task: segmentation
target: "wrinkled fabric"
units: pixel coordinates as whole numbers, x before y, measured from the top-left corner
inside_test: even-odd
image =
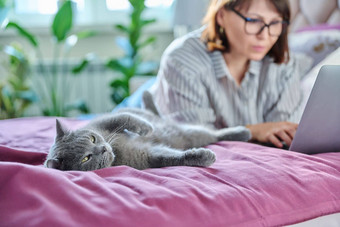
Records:
[[[89,172],[71,171],[64,172],[45,168],[42,164],[55,137],[55,118],[40,117],[0,121],[0,226],[170,226],[196,226],[278,226],[297,223],[324,215],[340,212],[340,153],[327,153],[315,155],[308,155],[242,142],[221,142],[207,146],[217,154],[217,161],[210,168],[186,167],[170,167],[154,169],[138,170],[125,166],[112,167]],[[69,128],[78,128],[87,122],[71,119],[61,119]]]

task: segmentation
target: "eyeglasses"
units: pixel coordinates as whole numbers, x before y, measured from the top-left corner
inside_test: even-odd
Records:
[[[289,23],[288,21],[274,21],[268,24],[267,24],[262,20],[243,16],[241,13],[234,9],[230,9],[234,12],[239,16],[245,21],[245,32],[250,35],[256,35],[261,33],[265,27],[268,27],[269,34],[270,36],[274,36],[279,37],[282,33],[286,28]]]

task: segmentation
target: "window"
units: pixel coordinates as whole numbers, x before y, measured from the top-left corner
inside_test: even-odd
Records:
[[[15,13],[18,14],[52,14],[56,12],[57,10],[57,2],[53,0],[45,0],[47,1],[41,0],[33,0],[28,4],[27,5],[28,1],[16,0],[15,3]]]
[[[126,23],[128,20],[130,5],[129,0],[72,0],[76,3],[75,26],[110,26],[119,23]],[[48,27],[52,23],[53,15],[57,12],[59,0],[15,0],[15,7],[9,15],[10,20],[13,20],[18,22],[25,27]],[[143,14],[144,18],[157,18],[157,23],[154,27],[165,29],[170,29],[171,25],[172,11],[172,5],[175,0],[145,0],[145,4],[147,8]]]
[[[106,4],[108,9],[111,10],[127,10],[130,6],[129,1],[127,0],[106,0]],[[167,8],[171,6],[174,0],[145,0],[145,3],[146,7],[153,8]]]
[[[106,4],[108,9],[111,10],[125,10],[129,8],[130,6],[129,2],[126,0],[106,0]]]
[[[30,1],[24,0],[15,0],[15,13],[18,14],[53,14],[57,12],[58,6],[58,0],[28,0]],[[82,11],[84,8],[84,0],[73,0],[73,2],[76,2],[77,6],[77,11]]]

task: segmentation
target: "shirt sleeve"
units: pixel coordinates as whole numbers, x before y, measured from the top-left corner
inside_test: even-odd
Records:
[[[303,93],[301,87],[302,70],[297,58],[293,56],[290,61],[286,64],[282,64],[277,69],[277,76],[274,87],[278,90],[272,92],[276,98],[275,102],[267,109],[264,115],[265,121],[267,122],[288,121],[297,123],[299,122],[304,108],[303,103]],[[267,71],[270,73],[271,70]]]
[[[157,81],[151,90],[152,91],[155,103],[161,114],[177,121],[203,124],[212,127],[216,121],[216,117],[213,109],[211,106],[204,83],[201,79],[202,72],[199,71],[195,65],[197,65],[197,59],[190,60],[186,59],[183,61],[175,57],[167,56],[163,60],[157,76]]]

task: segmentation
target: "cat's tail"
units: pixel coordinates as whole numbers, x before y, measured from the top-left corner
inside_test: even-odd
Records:
[[[144,105],[144,108],[150,111],[155,114],[155,115],[160,116],[159,112],[154,103],[152,95],[149,91],[145,90],[147,91],[144,91],[142,97]]]

